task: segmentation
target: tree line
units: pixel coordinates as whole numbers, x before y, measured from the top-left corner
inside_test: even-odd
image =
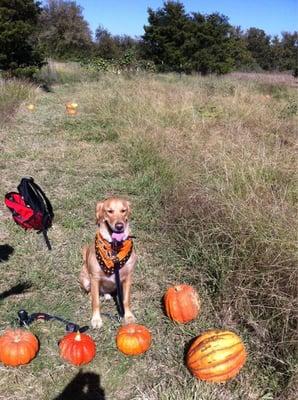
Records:
[[[127,35],[113,35],[100,24],[96,30],[94,39],[87,21],[83,18],[83,8],[74,1],[62,0],[48,0],[43,7],[39,1],[29,0],[0,0],[0,70],[27,73],[29,75],[43,64],[46,57],[61,60],[86,60],[100,58],[106,60],[126,60],[128,64],[138,60],[146,60],[154,63],[156,69],[161,72],[176,72],[209,74],[213,73],[222,74],[235,70],[262,71],[294,71],[297,75],[298,43],[298,32],[282,32],[280,36],[271,37],[264,30],[252,27],[245,31],[230,24],[228,17],[219,13],[203,14],[199,12],[187,13],[183,4],[179,1],[165,1],[162,7],[156,10],[148,8],[148,21],[144,28],[144,34],[138,38],[133,38]]]

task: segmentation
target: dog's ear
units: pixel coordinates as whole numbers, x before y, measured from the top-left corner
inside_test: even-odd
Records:
[[[127,216],[130,216],[131,212],[131,203],[130,202],[126,200],[127,212]]]
[[[96,207],[95,213],[96,215],[96,223],[97,225],[101,223],[100,222],[103,220],[104,212],[104,201],[99,201],[101,202],[97,202]]]

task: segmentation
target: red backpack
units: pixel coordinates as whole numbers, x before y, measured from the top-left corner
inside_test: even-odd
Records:
[[[24,229],[34,229],[38,231],[37,233],[43,233],[48,249],[51,250],[51,246],[47,235],[47,231],[52,225],[54,215],[51,203],[40,187],[35,183],[33,177],[28,178],[23,178],[18,186],[18,192],[10,192],[5,195],[5,203],[12,213],[13,220]]]

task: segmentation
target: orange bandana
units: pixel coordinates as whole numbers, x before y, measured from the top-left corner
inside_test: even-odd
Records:
[[[133,242],[131,239],[127,239],[122,242],[121,246],[117,251],[116,255],[113,255],[112,244],[103,238],[101,234],[97,231],[95,239],[95,251],[97,260],[102,270],[108,275],[112,275],[115,271],[116,264],[119,263],[119,266],[121,269],[130,257],[133,249]]]

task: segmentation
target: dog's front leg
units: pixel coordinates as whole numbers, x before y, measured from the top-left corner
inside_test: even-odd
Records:
[[[92,278],[91,278],[91,291],[92,311],[92,315],[91,324],[93,328],[101,328],[102,324],[103,324],[102,321],[100,313],[99,289],[100,282],[98,279]]]
[[[130,293],[132,281],[132,274],[129,274],[123,282],[123,295],[124,315],[124,323],[126,324],[133,323],[135,322],[135,318],[131,311],[130,310]]]

